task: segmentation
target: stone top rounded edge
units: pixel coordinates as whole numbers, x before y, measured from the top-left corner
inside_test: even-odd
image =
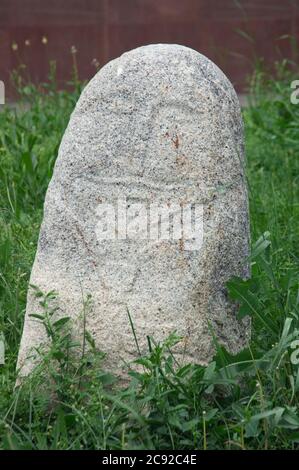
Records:
[[[146,64],[150,62],[152,66],[164,63],[170,65],[176,63],[176,67],[184,67],[187,62],[189,66],[195,65],[199,68],[202,78],[215,84],[228,99],[232,101],[232,105],[240,110],[240,104],[235,90],[231,82],[222,70],[211,60],[196,50],[186,46],[173,43],[158,43],[145,45],[130,50],[125,52],[121,55],[105,64],[95,75],[89,82],[84,89],[77,103],[77,108],[79,107],[82,100],[91,88],[94,93],[98,81],[105,79],[113,79],[115,70],[119,70],[129,63],[134,61]]]
[[[183,58],[199,62],[204,66],[205,65],[210,67],[215,70],[215,75],[218,73],[222,79],[228,82],[233,89],[233,87],[229,79],[219,67],[210,59],[203,54],[192,48],[182,45],[174,43],[158,43],[154,44],[149,44],[138,47],[125,52],[118,57],[105,64],[96,76],[109,65],[116,65],[119,63],[127,60],[140,58],[142,60],[146,61],[147,58],[154,63],[156,58],[157,61],[164,57],[168,59],[181,59]]]

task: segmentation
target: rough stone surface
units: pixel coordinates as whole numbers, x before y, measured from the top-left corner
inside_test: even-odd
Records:
[[[87,327],[100,349],[107,353],[106,364],[112,371],[120,373],[123,361],[130,361],[138,356],[128,316],[128,310],[133,320],[141,352],[147,351],[147,335],[152,336],[159,342],[175,331],[184,338],[175,348],[178,361],[204,363],[211,358],[213,348],[208,326],[209,321],[221,342],[234,353],[245,345],[249,334],[249,323],[236,321],[236,307],[227,298],[225,283],[232,275],[249,276],[248,266],[244,260],[248,254],[249,236],[247,195],[243,164],[244,158],[242,121],[237,96],[231,84],[218,67],[198,52],[182,46],[158,44],[138,48],[125,54],[103,67],[85,88],[72,115],[61,144],[53,176],[46,195],[42,227],[30,282],[46,292],[54,289],[58,294],[59,315],[70,315],[74,320],[74,335],[82,333],[82,296],[92,295],[91,306],[87,314]],[[99,241],[96,232],[98,221],[98,205],[126,197],[127,202],[174,201],[198,203],[204,206],[203,226],[204,232],[203,244],[200,250],[185,250],[184,241],[151,243],[132,239]],[[29,316],[41,309],[29,288],[26,316],[18,363],[22,374],[27,374],[34,362],[28,358],[32,349],[45,340],[43,327]]]

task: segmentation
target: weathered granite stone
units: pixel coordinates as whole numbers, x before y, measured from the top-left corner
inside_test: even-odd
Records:
[[[249,322],[236,320],[236,308],[227,297],[225,283],[232,275],[249,276],[248,266],[244,260],[248,254],[249,238],[247,192],[243,166],[244,157],[242,121],[237,96],[230,82],[212,62],[194,50],[176,45],[156,44],[135,49],[110,62],[95,76],[84,90],[72,115],[61,144],[58,157],[45,200],[44,217],[30,282],[45,292],[52,290],[58,291],[58,314],[74,318],[74,336],[82,333],[82,296],[92,294],[92,304],[87,316],[87,328],[93,336],[99,349],[107,353],[106,365],[119,374],[124,361],[130,361],[138,356],[128,316],[129,311],[135,327],[141,353],[147,351],[147,335],[152,336],[159,342],[175,330],[183,339],[175,348],[178,361],[204,363],[211,358],[213,348],[208,323],[212,325],[221,343],[234,353],[246,344],[249,332]],[[124,238],[123,233],[115,232],[120,239],[106,241],[100,233],[105,217],[101,208],[108,203],[115,207],[121,201],[129,208],[135,204],[178,203],[182,207],[192,204],[203,206],[203,241],[200,249],[192,249],[183,235],[179,240],[151,240]],[[22,374],[28,373],[34,362],[26,359],[33,348],[45,340],[44,328],[28,315],[41,310],[30,288],[18,364]],[[134,221],[132,213],[127,216]]]

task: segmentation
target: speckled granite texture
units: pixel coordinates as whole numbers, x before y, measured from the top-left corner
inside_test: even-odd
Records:
[[[74,319],[74,337],[82,334],[82,295],[92,294],[91,306],[87,314],[87,328],[93,336],[99,349],[107,353],[105,366],[120,375],[123,362],[138,357],[128,315],[128,309],[132,317],[142,354],[147,350],[147,335],[153,336],[159,342],[175,331],[184,338],[175,348],[176,357],[182,363],[188,362],[205,363],[212,357],[213,349],[208,327],[209,321],[221,343],[234,353],[244,347],[249,335],[249,324],[246,320],[239,323],[236,319],[236,308],[227,298],[225,283],[233,275],[246,277],[250,274],[245,259],[248,255],[249,245],[248,203],[244,167],[243,128],[237,96],[231,84],[217,66],[198,52],[179,45],[156,44],[139,48],[124,54],[101,69],[85,88],[72,115],[61,144],[53,176],[47,192],[39,242],[30,282],[47,292],[53,289],[59,293],[57,317],[68,315]],[[98,204],[115,202],[120,198],[126,198],[127,203],[164,201],[199,204],[203,206],[203,244],[200,250],[186,250],[183,240],[148,243],[144,240],[97,240]],[[22,374],[27,374],[34,362],[32,358],[25,360],[35,346],[46,340],[42,326],[28,315],[41,309],[29,288],[26,315],[18,362]]]

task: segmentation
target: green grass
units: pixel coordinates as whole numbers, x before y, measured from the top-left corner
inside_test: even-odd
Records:
[[[0,114],[0,330],[4,333],[6,346],[6,364],[0,367],[0,449],[281,449],[299,448],[299,366],[291,363],[292,342],[299,337],[299,291],[298,287],[299,257],[299,107],[290,103],[290,81],[297,78],[285,64],[280,64],[275,78],[258,71],[252,83],[251,95],[253,104],[244,110],[250,203],[252,243],[252,277],[248,282],[233,278],[228,286],[230,295],[240,303],[240,315],[251,314],[253,331],[250,347],[234,358],[216,343],[216,356],[208,367],[190,365],[178,369],[170,350],[178,339],[174,333],[163,345],[150,340],[148,355],[139,360],[143,373],[130,372],[130,382],[127,388],[120,387],[116,379],[101,369],[102,354],[96,351],[91,337],[85,331],[84,340],[87,346],[83,355],[80,345],[73,343],[68,333],[69,318],[55,325],[51,313],[51,299],[55,294],[37,293],[44,308],[44,316],[38,319],[46,326],[52,347],[46,352],[41,351],[41,364],[21,388],[14,389],[16,360],[22,328],[30,270],[33,262],[42,214],[43,200],[56,156],[59,143],[80,91],[78,80],[73,81],[70,92],[57,91],[53,73],[50,83],[38,86],[24,85],[17,79],[20,95],[20,107],[17,112],[6,106]],[[22,110],[22,101],[31,104]],[[50,396],[45,383],[53,388]]]

